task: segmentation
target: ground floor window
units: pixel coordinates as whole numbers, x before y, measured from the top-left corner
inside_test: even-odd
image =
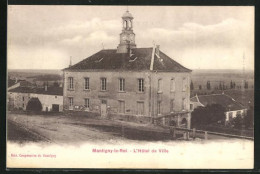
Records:
[[[231,113],[230,111],[228,114],[229,121],[232,119],[233,115],[232,111]]]
[[[184,97],[182,100],[182,110],[185,110],[186,108],[186,99]]]
[[[90,103],[89,98],[85,98],[85,105],[83,105],[87,108],[89,108]]]
[[[173,98],[170,102],[170,111],[173,112],[174,112],[174,102]]]
[[[193,104],[190,104],[190,109],[192,112],[193,108]]]
[[[125,101],[119,101],[119,113],[125,113]]]
[[[73,109],[73,97],[69,97],[69,108],[70,110]]]
[[[144,102],[137,102],[137,115],[144,115]]]
[[[158,101],[157,104],[157,114],[160,115],[161,115],[161,101]]]

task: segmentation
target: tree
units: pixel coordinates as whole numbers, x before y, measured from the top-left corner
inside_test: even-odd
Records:
[[[254,124],[254,108],[255,107],[251,106],[250,107],[247,112],[247,113],[244,118],[245,126],[247,128],[251,127],[252,128]]]
[[[190,86],[190,90],[193,90],[194,88],[193,81],[191,80]]]
[[[210,81],[207,81],[207,89],[210,90],[211,88]]]
[[[224,115],[225,110],[226,109],[222,106],[218,104],[211,104],[213,105],[208,105],[205,107],[201,107],[195,108],[193,112],[191,114],[191,123],[192,127],[194,127],[202,125],[213,124],[219,122],[219,121],[224,122],[225,118],[225,113]]]
[[[221,81],[219,84],[219,90],[220,90],[224,89],[222,87]]]
[[[245,81],[244,86],[245,89],[248,89],[248,83],[249,82]]]
[[[38,112],[42,110],[42,105],[38,98],[36,97],[34,97],[29,100],[27,105],[26,108],[27,111],[34,111]]]
[[[231,120],[231,124],[235,127],[233,128],[241,129],[243,124],[243,119],[241,114],[237,114],[236,117]]]

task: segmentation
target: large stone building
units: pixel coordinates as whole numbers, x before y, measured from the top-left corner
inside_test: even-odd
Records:
[[[64,111],[80,111],[80,113],[87,115],[93,113],[102,117],[111,117],[130,121],[145,122],[151,122],[155,121],[164,124],[170,124],[178,126],[182,124],[189,127],[190,125],[190,91],[189,87],[191,70],[184,67],[159,50],[159,46],[154,46],[150,48],[136,48],[135,35],[133,31],[133,17],[127,10],[122,18],[123,29],[120,35],[120,42],[117,49],[104,49],[74,65],[64,69]]]

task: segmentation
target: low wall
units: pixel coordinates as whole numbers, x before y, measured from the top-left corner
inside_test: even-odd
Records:
[[[108,117],[108,119],[115,120],[127,121],[128,122],[141,123],[143,124],[152,123],[152,119],[151,117],[143,116],[126,115],[110,114],[109,114]]]

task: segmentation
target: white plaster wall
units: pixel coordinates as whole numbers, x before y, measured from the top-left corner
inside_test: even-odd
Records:
[[[46,111],[46,109],[47,107],[49,112],[50,111],[52,110],[52,104],[58,104],[59,106],[59,111],[63,111],[63,96],[52,95],[36,94],[31,94],[31,97],[38,97],[38,98],[42,104],[43,109],[41,110]]]

